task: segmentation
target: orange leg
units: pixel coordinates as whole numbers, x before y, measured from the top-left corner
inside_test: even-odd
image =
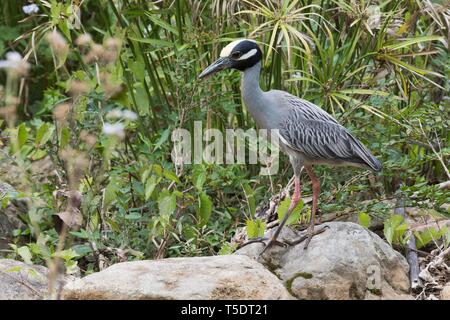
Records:
[[[294,183],[295,185],[294,194],[292,198],[290,206],[279,225],[270,239],[263,237],[255,238],[250,240],[243,244],[240,248],[249,244],[254,243],[265,243],[265,241],[268,241],[266,245],[259,255],[260,257],[268,249],[274,245],[286,246],[288,244],[277,240],[278,237],[281,231],[288,219],[294,209],[297,205],[301,198],[301,188],[299,176],[295,174]]]
[[[318,199],[320,192],[320,182],[315,175],[313,170],[311,166],[305,166],[305,169],[312,182],[313,198],[311,213],[310,224],[307,231],[306,235],[297,240],[293,242],[287,243],[290,245],[295,245],[302,242],[306,240],[304,249],[308,249],[307,248],[313,236],[321,233],[325,231],[326,226],[317,230],[314,230],[315,222],[315,216],[317,211],[318,203]]]
[[[264,237],[252,239],[245,243],[241,247],[245,246],[249,244],[259,242],[264,243],[268,240],[267,244],[259,255],[260,256],[268,249],[274,245],[279,245],[283,246],[290,245],[296,245],[306,240],[304,249],[306,250],[313,236],[324,232],[327,226],[321,228],[316,230],[314,229],[315,223],[315,216],[318,205],[318,199],[320,191],[320,183],[313,171],[311,166],[305,166],[306,171],[310,178],[312,183],[313,195],[313,200],[310,223],[306,235],[295,241],[287,241],[281,242],[277,240],[280,233],[287,221],[289,217],[301,198],[301,187],[299,174],[296,174],[294,179],[295,187],[294,194],[292,198],[290,206],[272,237],[268,239]]]
[[[290,215],[299,202],[301,198],[301,189],[300,180],[298,176],[295,176],[294,181],[295,186],[294,190],[294,194],[291,201],[290,206],[288,210],[284,216],[273,236],[271,240],[275,241],[278,237],[281,230],[287,221]]]
[[[313,198],[312,208],[311,212],[311,216],[310,227],[314,228],[315,220],[315,215],[317,211],[318,203],[318,199],[320,192],[320,182],[314,173],[314,172],[311,166],[305,166],[305,169],[312,182]]]

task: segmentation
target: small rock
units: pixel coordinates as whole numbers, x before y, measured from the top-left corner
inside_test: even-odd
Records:
[[[7,259],[0,259],[0,300],[37,300],[44,299],[47,293],[47,279],[48,269],[42,266],[30,265],[18,261]]]
[[[288,248],[276,247],[270,249],[259,261],[264,264],[283,281],[286,287],[292,295],[300,299],[413,299],[409,294],[409,267],[404,257],[396,251],[377,235],[357,224],[349,222],[331,222],[326,224],[329,228],[324,232],[313,237],[306,251],[303,243]],[[242,248],[235,253],[256,258],[263,248],[263,244],[255,243]],[[295,240],[299,238],[299,234],[286,226],[281,232],[281,239]]]
[[[62,294],[64,299],[193,299],[293,299],[278,278],[257,262],[244,256],[232,255],[220,256],[181,258],[173,258],[149,261],[139,261],[119,263],[104,270],[66,284]]]
[[[450,300],[450,282],[448,282],[443,288],[440,294],[441,299],[444,300]]]

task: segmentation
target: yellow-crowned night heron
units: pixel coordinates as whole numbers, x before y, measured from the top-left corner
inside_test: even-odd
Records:
[[[310,224],[305,236],[291,244],[296,244],[306,240],[305,250],[313,236],[324,231],[324,228],[314,230],[315,217],[320,189],[320,184],[311,167],[316,164],[343,165],[349,165],[368,168],[377,172],[382,170],[382,165],[361,142],[354,137],[347,129],[342,126],[329,114],[314,104],[283,91],[278,90],[262,91],[259,84],[261,66],[262,52],[255,41],[246,39],[233,41],[223,48],[218,59],[204,70],[198,77],[202,78],[228,68],[236,69],[243,72],[243,76],[241,88],[243,98],[248,111],[261,128],[270,129],[278,129],[281,150],[288,155],[294,171],[295,190],[288,210],[270,240],[261,238],[250,242],[269,240],[262,253],[270,246],[281,243],[276,239],[292,211],[298,203],[301,197],[300,176],[301,168],[304,167],[312,182],[313,197]]]

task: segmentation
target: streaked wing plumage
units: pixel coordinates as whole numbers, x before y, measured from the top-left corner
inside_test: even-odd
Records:
[[[302,153],[306,158],[311,160],[338,161],[366,165],[376,171],[381,171],[381,164],[361,142],[354,137],[330,115],[323,110],[311,103],[305,103],[305,101],[292,96],[290,104],[294,106],[289,112],[289,115],[279,124],[281,140],[290,148]]]
[[[314,104],[306,100],[297,97],[288,93],[283,92],[283,103],[292,107],[296,113],[291,115],[297,119],[295,120],[316,120],[338,124],[339,124],[332,116],[322,109]]]

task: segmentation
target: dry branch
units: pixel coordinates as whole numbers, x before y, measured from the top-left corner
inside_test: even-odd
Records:
[[[414,290],[421,286],[421,282],[419,276],[420,271],[418,259],[417,254],[417,249],[416,245],[415,236],[408,226],[408,230],[406,233],[408,240],[406,247],[406,258],[408,263],[410,267],[410,271],[409,273],[411,286],[412,290]],[[404,199],[400,197],[397,201],[396,206],[394,210],[394,214],[402,215],[406,222],[407,218],[404,203]]]

